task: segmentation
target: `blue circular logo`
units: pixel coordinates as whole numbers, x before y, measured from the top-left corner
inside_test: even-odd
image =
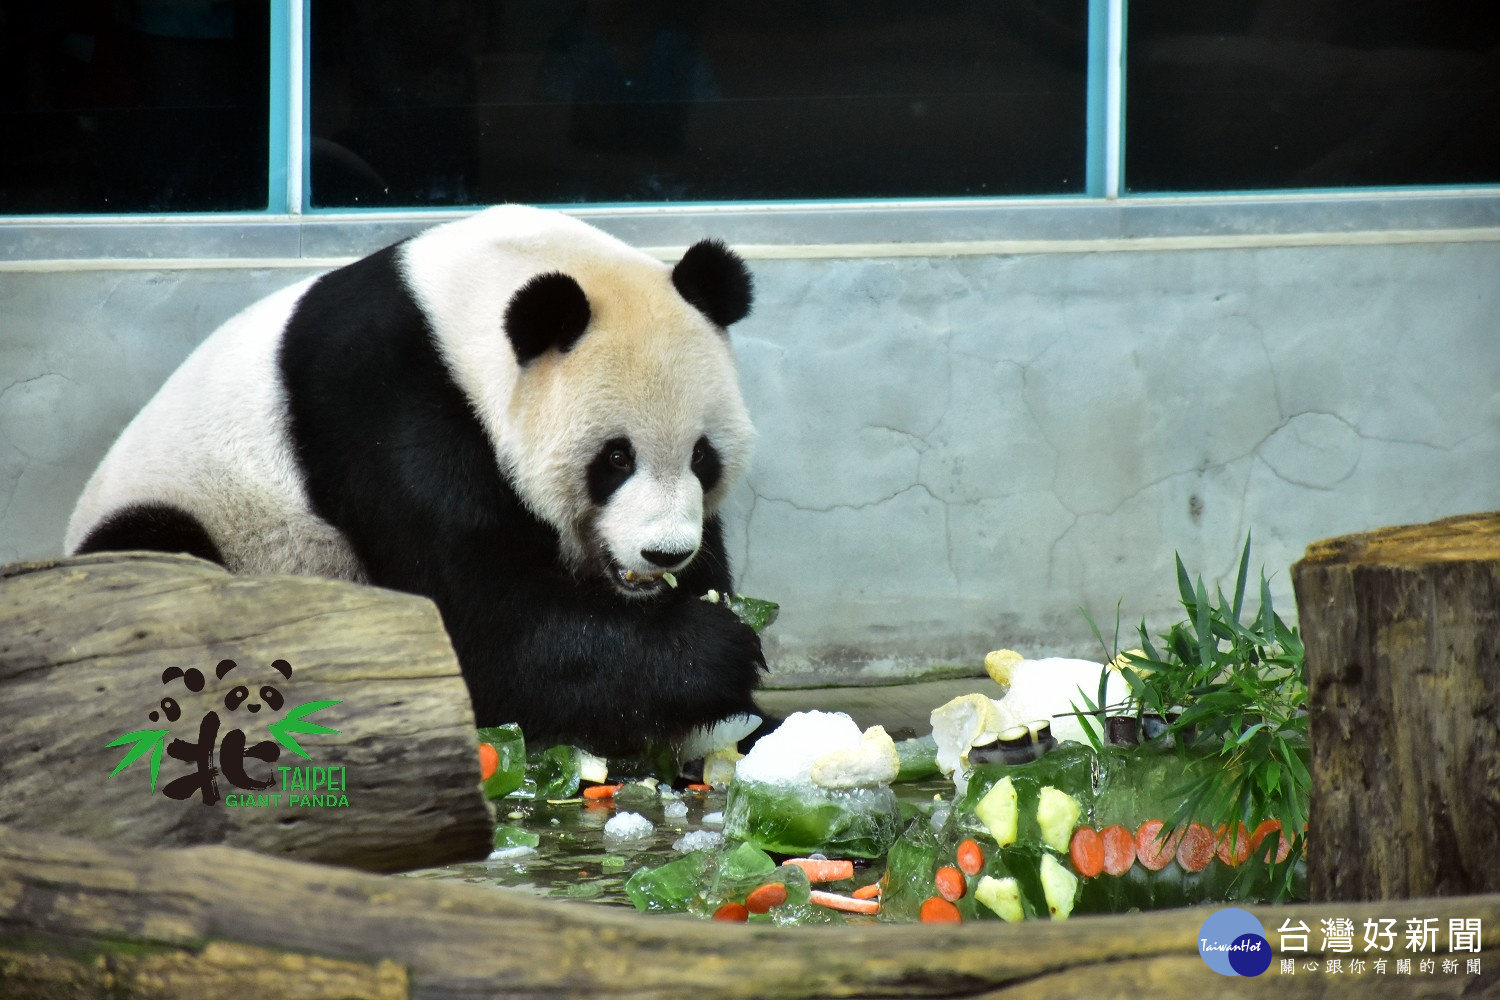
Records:
[[[1215,912],[1204,921],[1199,931],[1199,945],[1200,955],[1209,968],[1222,975],[1255,977],[1266,971],[1272,960],[1271,949],[1263,927],[1257,919],[1245,909],[1227,908]]]

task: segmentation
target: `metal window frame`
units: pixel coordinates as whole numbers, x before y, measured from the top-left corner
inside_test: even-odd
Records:
[[[669,255],[708,233],[724,238],[752,257],[956,256],[978,254],[1408,242],[1486,241],[1500,239],[1500,184],[1477,187],[1348,189],[1172,195],[1124,195],[1124,37],[1127,0],[1088,0],[1090,20],[1086,195],[960,199],[558,206],[635,244]],[[307,206],[308,14],[311,0],[271,0],[271,94],[267,208],[260,213],[0,217],[0,270],[106,267],[304,267],[350,259],[475,209],[316,211]]]

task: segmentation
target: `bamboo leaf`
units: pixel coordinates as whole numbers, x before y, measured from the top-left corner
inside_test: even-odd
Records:
[[[133,747],[119,762],[109,776],[115,776],[149,751],[151,755],[150,764],[150,789],[153,794],[156,787],[162,753],[169,730],[159,729],[157,730],[141,730],[125,734],[108,743],[105,747],[114,747],[132,743]]]
[[[337,700],[308,702],[289,711],[282,719],[270,724],[267,729],[276,741],[295,754],[309,760],[310,756],[300,747],[292,733],[321,735],[326,734],[336,734],[340,731],[306,720],[306,717],[321,710],[341,703]]]
[[[1246,588],[1251,544],[1251,532],[1247,531],[1245,544],[1242,553],[1238,571],[1235,592],[1230,616],[1237,627],[1240,622]]]

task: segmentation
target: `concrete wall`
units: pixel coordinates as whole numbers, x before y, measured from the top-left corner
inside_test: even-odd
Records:
[[[1157,628],[1175,618],[1174,549],[1193,571],[1228,587],[1247,530],[1285,616],[1293,617],[1288,569],[1310,541],[1337,534],[1500,507],[1500,241],[1456,237],[1452,240],[1334,245],[891,256],[756,249],[757,311],[734,331],[748,401],[761,433],[754,468],[730,509],[731,541],[743,591],[784,604],[768,641],[778,683],[888,677],[979,663],[986,649],[1009,645],[1031,654],[1097,652],[1080,607],[1108,627],[1119,600],[1127,628],[1146,615]],[[56,555],[72,501],[113,436],[198,340],[244,304],[309,272],[304,268],[13,264],[0,272],[0,562]]]

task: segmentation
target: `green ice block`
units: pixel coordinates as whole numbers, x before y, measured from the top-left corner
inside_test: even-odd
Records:
[[[724,833],[729,839],[746,841],[765,851],[793,855],[821,852],[830,857],[876,858],[884,854],[901,830],[899,802],[889,787],[845,789],[825,789],[812,785],[787,788],[737,779],[731,783],[724,810]]]

